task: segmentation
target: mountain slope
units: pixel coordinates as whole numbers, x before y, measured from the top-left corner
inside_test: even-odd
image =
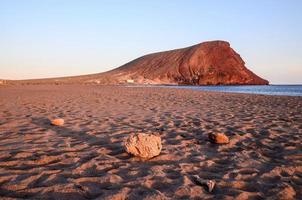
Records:
[[[180,84],[201,85],[215,85],[222,84],[226,85],[235,84],[268,84],[268,81],[261,78],[246,68],[244,62],[241,58],[230,46],[229,42],[219,41],[213,41],[209,42],[206,42],[186,48],[151,54],[138,58],[108,73],[120,82],[132,80],[138,83]]]
[[[268,81],[261,78],[245,67],[245,64],[241,57],[231,48],[229,43],[224,41],[211,41],[198,44],[190,47],[162,52],[145,55],[113,70],[103,73],[71,77],[44,79],[18,81],[18,83],[40,84],[47,83],[54,83],[58,84],[69,83],[104,84],[128,84],[132,83],[137,84],[177,84],[200,85],[264,85],[268,84]]]

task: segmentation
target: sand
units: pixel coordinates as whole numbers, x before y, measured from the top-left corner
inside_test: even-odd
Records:
[[[232,199],[261,199],[265,198],[278,199],[300,199],[302,194],[302,97],[271,96],[207,92],[179,89],[157,88],[137,88],[110,86],[56,85],[58,86],[38,85],[36,86],[0,86],[0,198],[59,199]],[[126,153],[123,147],[123,142],[129,134],[134,132],[160,133],[163,147],[160,155],[149,160],[142,160]],[[209,142],[207,134],[212,132],[223,132],[230,138],[230,144],[216,145]],[[216,181],[216,186],[212,192],[208,192],[206,187],[198,184],[192,177],[196,175],[203,179]],[[64,126],[51,126],[49,119],[62,118],[66,121]]]

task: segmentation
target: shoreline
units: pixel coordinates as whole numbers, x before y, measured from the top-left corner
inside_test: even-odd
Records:
[[[16,85],[14,84],[0,85],[0,88],[11,87],[35,86],[40,87],[47,86],[51,87],[62,86],[72,86],[91,87],[95,86],[100,87],[111,87],[146,88],[163,88],[178,89],[182,89],[194,91],[207,92],[216,92],[220,93],[239,94],[245,94],[273,96],[301,97],[302,97],[302,84],[284,84],[256,85],[197,85],[186,85],[152,84],[112,84],[108,85],[96,84],[84,84],[78,83],[60,84],[49,83],[45,84],[28,84]],[[298,92],[292,92],[286,91],[286,88],[281,92],[277,92],[273,90],[269,91],[269,86],[275,87],[297,87]],[[264,91],[260,91],[254,90],[249,87],[255,87]],[[241,88],[241,90],[231,90],[235,88]],[[294,89],[290,88],[288,89]]]

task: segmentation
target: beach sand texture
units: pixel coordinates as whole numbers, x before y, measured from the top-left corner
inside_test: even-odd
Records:
[[[4,86],[0,88],[0,198],[59,199],[232,199],[260,199],[264,198],[281,199],[299,199],[302,195],[302,97],[272,96],[207,92],[181,89],[105,86],[61,85],[56,86],[46,85],[34,86]],[[158,133],[162,140],[162,150],[160,155],[149,160],[142,160],[126,153],[122,143],[130,134],[139,132],[148,133]],[[207,136],[212,132],[223,132],[231,139],[228,144],[219,145],[210,143]],[[211,192],[193,180],[194,174],[205,180],[212,180],[216,182],[215,189]],[[50,119],[61,118],[65,121],[64,126],[51,126]]]

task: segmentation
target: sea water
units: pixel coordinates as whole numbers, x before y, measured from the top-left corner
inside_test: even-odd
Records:
[[[206,91],[229,92],[234,93],[242,93],[257,94],[272,95],[293,96],[302,96],[302,85],[252,85],[246,86],[248,85],[240,86],[173,86],[169,85],[171,86],[161,86],[159,87],[180,88],[191,89],[195,90]]]

